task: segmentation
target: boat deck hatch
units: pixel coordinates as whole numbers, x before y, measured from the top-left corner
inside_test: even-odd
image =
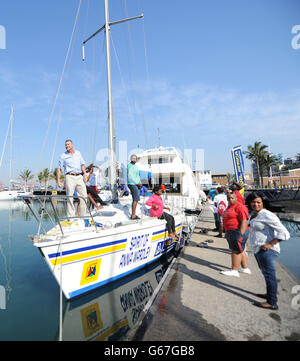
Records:
[[[117,212],[111,211],[102,211],[98,213],[97,212],[97,216],[110,217],[114,216]]]

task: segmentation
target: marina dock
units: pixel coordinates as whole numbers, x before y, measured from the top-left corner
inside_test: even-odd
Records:
[[[278,294],[278,311],[266,310],[253,306],[252,301],[264,302],[254,294],[266,292],[264,279],[258,267],[254,256],[249,255],[248,261],[252,274],[240,274],[239,278],[221,275],[220,271],[231,268],[231,254],[226,239],[215,237],[217,232],[212,231],[215,227],[213,215],[207,204],[203,210],[190,241],[174,261],[170,268],[158,293],[130,333],[127,340],[158,341],[267,341],[293,341],[300,340],[300,317],[299,290],[295,293],[296,286],[300,285],[300,281],[287,270],[280,262],[280,256],[277,264]]]

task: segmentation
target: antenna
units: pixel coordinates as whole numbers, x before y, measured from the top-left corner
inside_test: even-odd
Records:
[[[158,145],[160,148],[160,130],[158,127]]]

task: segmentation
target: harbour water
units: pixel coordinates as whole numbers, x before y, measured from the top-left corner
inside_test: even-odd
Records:
[[[0,202],[0,292],[0,297],[5,296],[5,300],[0,299],[0,340],[57,340],[59,329],[59,288],[48,267],[38,251],[29,240],[28,235],[37,233],[37,224],[25,205],[21,202]],[[122,340],[134,325],[147,302],[153,294],[171,259],[166,259],[106,287],[70,302],[63,301],[63,340]],[[290,240],[281,244],[281,250],[280,261],[300,280],[300,233],[297,227],[293,227],[288,221],[284,221],[292,235]]]

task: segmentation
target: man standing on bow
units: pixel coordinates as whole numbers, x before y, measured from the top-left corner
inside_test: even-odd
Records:
[[[85,165],[85,162],[82,157],[80,152],[78,150],[74,150],[74,146],[72,141],[69,138],[65,143],[66,152],[61,155],[59,159],[57,173],[57,183],[58,187],[64,187],[60,181],[61,171],[63,171],[65,175],[65,180],[66,196],[73,196],[75,189],[79,197],[80,196],[86,199],[87,195],[86,187],[87,177]],[[67,217],[75,217],[75,209],[72,197],[68,197],[67,202]],[[80,216],[86,216],[86,202],[81,197],[79,207],[79,212]]]
[[[128,186],[130,190],[132,197],[132,212],[131,219],[139,219],[139,218],[136,214],[136,210],[138,202],[140,199],[140,193],[139,189],[142,186],[140,177],[139,173],[139,169],[137,165],[136,164],[137,160],[137,156],[136,155],[132,155],[130,159],[132,161],[128,164],[127,168]]]

